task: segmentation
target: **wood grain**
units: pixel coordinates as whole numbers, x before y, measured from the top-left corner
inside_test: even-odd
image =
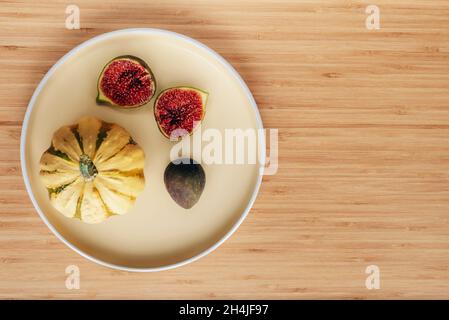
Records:
[[[81,30],[66,30],[64,26],[66,1],[0,1],[0,298],[343,298],[448,298],[449,280],[449,1],[408,0],[344,1],[287,0],[132,1],[75,1],[81,10]],[[247,82],[257,101],[266,127],[279,129],[279,170],[276,175],[265,177],[260,194],[251,213],[236,234],[212,254],[190,265],[166,272],[138,274],[110,270],[91,263],[70,250],[50,232],[35,212],[23,185],[19,161],[20,130],[27,104],[39,81],[56,60],[76,45],[98,34],[127,27],[155,27],[179,32],[200,40],[228,59]],[[365,6],[377,4],[381,11],[381,30],[370,31],[365,28]],[[364,269],[371,264],[379,265],[381,273],[381,290],[366,290]],[[72,263],[81,268],[81,290],[65,289],[65,267]]]

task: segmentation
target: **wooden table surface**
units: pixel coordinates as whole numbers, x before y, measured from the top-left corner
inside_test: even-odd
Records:
[[[449,298],[449,1],[409,0],[338,1],[334,0],[284,0],[124,1],[0,1],[0,298],[293,298]],[[33,208],[22,181],[19,158],[19,144],[22,122],[29,99],[44,74],[61,56],[78,44],[98,34],[128,27],[151,27],[172,30],[198,39],[225,57],[240,73],[254,94],[266,128],[279,128],[279,169],[276,175],[266,176],[254,207],[240,229],[218,250],[194,263],[170,271],[142,274],[113,271],[88,261],[69,249],[50,232]],[[66,5],[76,3],[81,11],[81,30],[65,29]],[[367,30],[365,7],[371,4],[380,7],[381,30]],[[67,290],[65,268],[69,265],[79,266],[81,274],[81,289]],[[374,264],[380,268],[380,290],[367,290],[365,268]]]

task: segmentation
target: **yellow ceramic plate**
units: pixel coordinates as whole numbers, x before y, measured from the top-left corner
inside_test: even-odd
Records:
[[[200,88],[210,93],[202,129],[214,128],[223,132],[227,128],[260,129],[262,124],[257,107],[249,90],[235,70],[219,55],[204,45],[190,38],[171,32],[154,29],[127,29],[100,35],[76,47],[57,62],[46,75],[37,88],[29,104],[24,121],[21,140],[21,155],[22,169],[27,190],[36,209],[49,228],[68,246],[90,260],[112,268],[134,271],[155,271],[176,267],[195,260],[207,254],[224,242],[238,227],[249,211],[256,197],[261,181],[260,164],[203,165],[206,175],[206,186],[198,203],[190,210],[181,209],[171,198],[164,187],[163,173],[170,160],[169,151],[174,144],[162,136],[153,117],[153,99],[146,105],[136,110],[122,110],[96,105],[97,79],[105,63],[117,56],[128,54],[138,56],[150,65],[157,81],[157,93],[168,87],[186,85]],[[49,202],[47,192],[39,178],[39,160],[41,155],[49,146],[53,132],[63,125],[74,124],[81,116],[91,115],[124,127],[144,150],[146,157],[145,168],[146,186],[132,210],[124,216],[115,216],[100,224],[90,225],[74,219],[66,218],[55,210]],[[265,159],[264,139],[258,140],[261,159]],[[196,131],[192,139],[201,132]]]

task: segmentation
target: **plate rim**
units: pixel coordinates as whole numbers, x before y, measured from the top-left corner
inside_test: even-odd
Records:
[[[173,269],[194,262],[207,255],[216,249],[232,236],[246,218],[256,199],[262,182],[264,167],[266,160],[266,148],[265,135],[258,135],[259,154],[260,158],[259,167],[259,172],[254,189],[246,207],[239,218],[223,237],[222,237],[211,246],[189,258],[173,263],[161,266],[153,267],[132,267],[108,262],[95,257],[85,252],[69,241],[51,224],[41,209],[33,193],[26,164],[25,146],[28,127],[31,115],[37,99],[47,82],[58,68],[71,57],[86,47],[96,42],[110,38],[120,34],[135,33],[145,33],[165,35],[171,36],[185,41],[197,47],[206,51],[216,59],[237,81],[245,93],[255,113],[257,129],[264,129],[263,124],[258,107],[252,94],[248,87],[240,75],[228,61],[215,51],[199,41],[179,33],[163,29],[153,28],[125,28],[97,35],[77,45],[59,59],[47,72],[41,80],[33,93],[26,110],[22,126],[20,142],[20,159],[22,175],[28,195],[35,209],[38,213],[40,217],[55,236],[71,249],[83,257],[99,265],[117,270],[133,272],[155,272]]]

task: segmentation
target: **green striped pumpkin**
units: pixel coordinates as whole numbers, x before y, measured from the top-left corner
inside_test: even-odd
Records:
[[[132,207],[137,197],[143,190],[145,181],[144,176],[144,152],[123,128],[115,124],[108,123],[93,117],[83,117],[77,124],[62,127],[54,133],[50,148],[43,153],[40,162],[40,176],[48,192],[51,203],[58,211],[67,217],[79,219],[87,223],[99,223],[113,215],[123,215]]]

